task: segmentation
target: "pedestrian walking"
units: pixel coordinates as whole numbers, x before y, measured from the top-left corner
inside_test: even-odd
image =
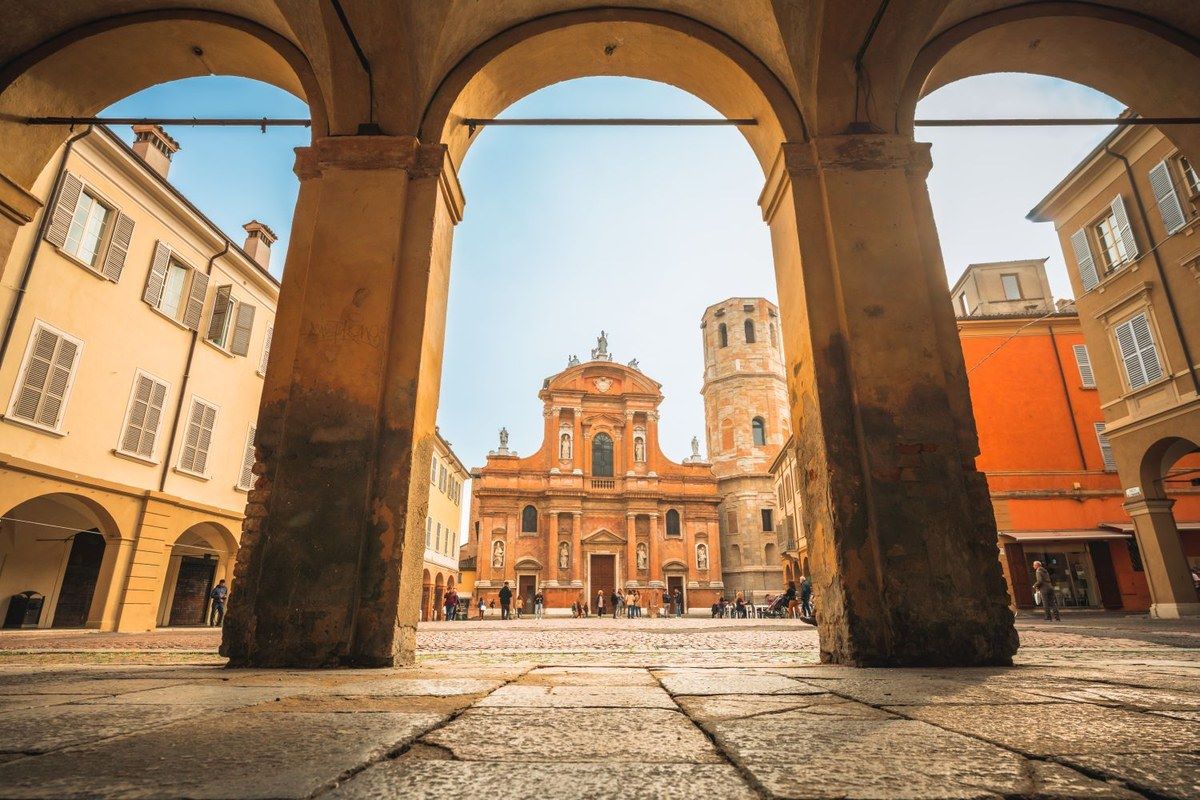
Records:
[[[512,590],[510,589],[507,581],[505,581],[499,593],[499,597],[501,608],[501,620],[507,620],[511,619],[510,610],[510,606],[512,598]]]
[[[806,575],[801,578],[799,595],[800,599],[800,610],[802,618],[810,618],[813,616],[812,597],[812,586],[810,577]]]
[[[1044,619],[1048,621],[1052,620],[1057,621],[1061,620],[1055,589],[1048,570],[1041,561],[1033,561],[1035,576],[1034,589],[1039,593],[1044,613]]]
[[[443,599],[445,612],[445,621],[455,621],[459,600],[457,593],[453,588],[448,589]]]
[[[535,618],[540,619],[544,618],[544,597],[543,592],[539,591],[535,594],[534,601]]]
[[[523,595],[518,595],[516,599],[516,617],[518,620],[522,618],[522,616],[525,606],[525,599]]]
[[[213,627],[220,627],[223,623],[225,612],[226,604],[229,592],[225,579],[221,579],[215,587],[211,590],[210,595],[212,603],[209,620],[209,625]]]

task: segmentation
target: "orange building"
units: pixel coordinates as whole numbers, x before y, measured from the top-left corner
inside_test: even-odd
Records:
[[[704,614],[723,592],[717,510],[720,500],[711,465],[694,452],[683,464],[671,461],[659,449],[658,429],[661,386],[632,365],[613,364],[604,335],[587,363],[572,359],[566,370],[547,379],[539,395],[544,405],[545,430],[542,447],[530,457],[520,457],[508,448],[507,432],[501,431],[500,448],[488,454],[486,466],[473,471],[471,533],[476,562],[475,594],[491,604],[504,582],[523,597],[530,612],[535,592],[544,593],[548,614],[564,614],[583,595],[594,611],[598,592],[608,597],[617,588],[639,590],[645,607],[652,596],[660,600],[664,589],[681,592],[687,608]]]
[[[1146,611],[1151,600],[1130,518],[1122,506],[1126,499],[1104,431],[1104,418],[1078,314],[1069,302],[1052,303],[1042,260],[971,265],[952,290],[980,444],[979,468],[986,473],[1000,536],[1002,566],[1016,606],[1034,608],[1031,563],[1038,559],[1049,567],[1063,606]],[[1174,510],[1187,548],[1200,543],[1200,496],[1188,492],[1178,498]]]

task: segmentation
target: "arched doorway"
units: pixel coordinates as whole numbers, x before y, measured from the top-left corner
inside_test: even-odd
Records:
[[[232,561],[236,553],[236,545],[230,532],[218,523],[202,522],[191,526],[181,533],[171,547],[167,563],[157,625],[174,627],[207,625],[210,621],[210,592],[222,578],[228,583],[232,572]]]
[[[8,510],[0,521],[0,618],[8,628],[98,627],[111,587],[112,567],[117,548],[106,540],[117,537],[116,526],[108,512],[89,499],[75,495],[56,493],[29,499]]]
[[[1173,436],[1153,442],[1146,448],[1138,466],[1138,480],[1142,495],[1128,498],[1124,506],[1132,519],[1141,562],[1151,593],[1151,616],[1163,618],[1200,615],[1200,592],[1196,579],[1200,572],[1200,531],[1194,525],[1182,530],[1176,519],[1176,504],[1181,500],[1189,505],[1193,515],[1200,504],[1192,489],[1200,472],[1200,443],[1181,436]],[[1122,446],[1137,448],[1137,441],[1125,441]]]

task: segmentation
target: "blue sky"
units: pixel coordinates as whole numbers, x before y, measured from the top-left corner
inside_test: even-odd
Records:
[[[662,446],[669,458],[685,457],[693,434],[704,440],[699,321],[705,307],[732,295],[776,297],[768,234],[755,202],[764,178],[741,134],[726,128],[492,128],[481,132],[459,171],[468,203],[455,237],[439,425],[467,466],[481,465],[501,426],[509,428],[512,448],[526,455],[541,445],[542,420],[537,392],[544,378],[562,369],[570,353],[585,357],[603,328],[617,359],[639,358],[642,370],[663,384]],[[1051,283],[1058,297],[1071,295],[1053,226],[1026,222],[1026,212],[1106,134],[1100,128],[918,130],[918,139],[932,143],[934,166],[929,185],[950,282],[971,262],[1048,257]],[[298,184],[291,170],[294,149],[309,140],[303,129],[180,129],[170,131],[184,146],[172,165],[171,180],[235,240],[242,239],[241,224],[256,216],[279,232],[272,269],[280,275]],[[945,87],[922,101],[918,114],[933,117],[1040,116],[1116,116],[1121,105],[1090,89],[1048,78],[1010,74],[979,77]],[[715,116],[703,102],[672,87],[632,79],[592,78],[550,86],[507,109],[506,116]],[[273,87],[232,78],[195,78],[148,89],[111,107],[106,113],[128,116],[305,116],[303,103]]]

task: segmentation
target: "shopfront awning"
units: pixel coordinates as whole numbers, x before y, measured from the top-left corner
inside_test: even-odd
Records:
[[[1100,523],[1100,527],[1108,530],[1132,535],[1134,531],[1134,526],[1132,522],[1124,522],[1120,523]],[[1200,522],[1181,522],[1177,521],[1176,526],[1179,531],[1184,532],[1200,531]]]
[[[1086,530],[1053,530],[1031,531],[1000,531],[1000,535],[1018,542],[1037,541],[1066,541],[1127,539],[1132,537],[1132,531],[1126,532],[1118,530],[1088,529]]]

